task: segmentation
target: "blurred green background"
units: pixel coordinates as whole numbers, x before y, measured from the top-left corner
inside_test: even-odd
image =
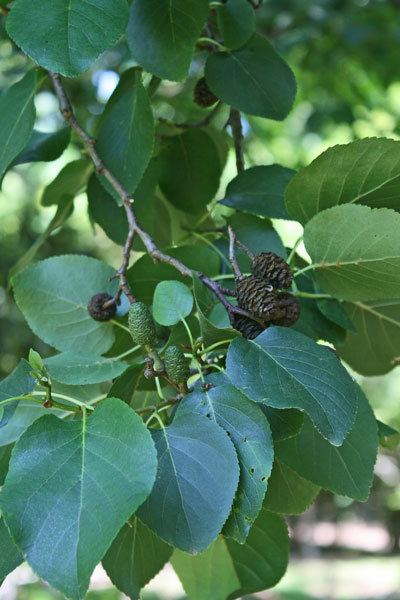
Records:
[[[244,120],[246,165],[278,163],[296,169],[308,163],[329,146],[371,136],[385,136],[400,140],[400,0],[265,0],[258,12],[258,30],[266,35],[294,69],[299,88],[295,106],[288,118],[280,123],[253,117]],[[400,600],[400,456],[382,449],[376,467],[376,475],[370,499],[364,505],[323,491],[306,515],[289,519],[292,536],[292,562],[286,576],[276,589],[256,596],[260,598],[298,600],[336,599],[345,600],[389,598]],[[15,304],[8,288],[8,271],[46,228],[54,215],[55,207],[42,208],[39,201],[42,190],[71,159],[79,158],[79,151],[72,144],[57,161],[19,166],[6,173],[0,194],[0,377],[7,375],[32,346],[46,357],[52,350],[34,337]],[[91,133],[95,131],[96,121],[118,80],[120,73],[133,64],[124,40],[99,59],[88,73],[66,84],[79,118]],[[111,242],[97,225],[93,225],[88,214],[86,197],[83,193],[76,199],[73,213],[63,228],[53,234],[39,250],[36,259],[67,253],[79,253],[97,257],[112,265],[119,266],[121,249]],[[188,81],[183,84],[163,83],[155,97],[156,117],[179,122],[201,118],[200,109],[192,102],[190,93],[202,70],[204,57],[201,52],[195,59]],[[400,429],[400,366],[384,377],[358,378],[380,420]],[[61,597],[37,580],[26,566],[22,566],[0,587],[0,600],[50,600]],[[0,17],[0,89],[5,88],[18,79],[26,69],[27,59],[14,48],[4,32],[4,20]],[[56,100],[49,87],[44,86],[37,97],[37,129],[47,132],[63,126]],[[143,600],[169,599],[179,600],[185,597],[171,570],[166,570],[143,594]],[[93,583],[95,589],[87,596],[91,600],[115,600],[123,596],[111,589],[102,571],[96,571]],[[277,221],[275,225],[288,245],[301,234],[301,226]],[[223,197],[226,184],[235,174],[234,157],[230,156],[222,179],[219,197]],[[223,111],[216,121],[217,126],[223,126],[226,115]]]

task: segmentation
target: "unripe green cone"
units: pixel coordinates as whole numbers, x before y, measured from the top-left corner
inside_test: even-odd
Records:
[[[165,352],[164,359],[165,369],[170,380],[178,386],[185,383],[190,375],[190,371],[188,362],[184,355],[182,349],[176,346],[169,346]]]
[[[129,312],[128,323],[130,332],[135,343],[143,346],[147,345],[151,345],[154,343],[156,336],[155,322],[147,305],[142,302],[136,302],[131,305]]]

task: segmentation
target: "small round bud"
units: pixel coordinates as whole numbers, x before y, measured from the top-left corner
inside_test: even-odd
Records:
[[[114,317],[116,310],[116,304],[114,303],[110,304],[107,308],[103,308],[103,305],[114,298],[109,293],[98,293],[91,297],[88,303],[87,308],[90,315],[94,320],[99,321],[107,321]]]

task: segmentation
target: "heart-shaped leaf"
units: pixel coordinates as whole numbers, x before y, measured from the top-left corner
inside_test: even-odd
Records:
[[[175,549],[171,562],[180,579],[187,594],[193,600],[210,600],[209,590],[212,590],[212,600],[220,600],[233,599],[261,591],[276,585],[286,571],[288,559],[289,543],[286,523],[281,516],[268,511],[263,508],[250,532],[245,544],[239,544],[233,540],[220,537],[203,553],[198,556],[190,556]]]
[[[398,233],[400,226],[400,214],[390,209],[372,209],[366,206],[345,204],[328,209],[316,215],[307,224],[304,231],[304,244],[313,262],[318,283],[325,291],[335,297],[349,301],[395,298],[400,296],[400,240]]]
[[[260,511],[266,490],[274,456],[272,438],[269,425],[260,408],[232,386],[229,384],[216,387],[208,391],[190,394],[179,406],[177,416],[187,412],[200,414],[214,421],[226,431],[235,447],[238,457],[240,469],[239,483],[231,514],[223,529],[223,535],[232,537],[240,543],[244,543],[252,525]]]
[[[258,166],[247,169],[238,174],[227,186],[225,198],[219,201],[220,203],[244,212],[259,216],[283,219],[290,219],[292,218],[287,211],[284,201],[284,192],[286,186],[296,172],[291,169],[286,168],[280,165],[271,165],[269,166]]]
[[[63,75],[73,77],[87,70],[97,57],[117,41],[126,28],[129,16],[126,0],[42,0],[38,3],[27,0],[16,0],[8,17],[6,25],[9,35],[24,52],[37,63],[45,68]]]
[[[61,383],[73,385],[84,385],[97,383],[110,380],[120,375],[127,369],[128,365],[120,361],[97,355],[86,354],[79,352],[71,351],[67,351],[49,358],[44,361],[47,369],[51,377]]]
[[[156,470],[156,454],[151,437],[142,420],[125,404],[116,399],[106,399],[90,417],[77,421],[64,421],[50,415],[42,417],[29,427],[16,444],[1,496],[1,506],[5,520],[16,543],[36,573],[69,598],[81,600],[85,595],[93,569],[102,558],[121,527],[148,495],[154,482]]]
[[[306,418],[302,429],[298,436],[275,444],[278,458],[303,477],[328,490],[362,501],[367,500],[372,482],[374,466],[376,459],[378,442],[377,425],[374,414],[362,390],[356,386],[358,399],[358,410],[355,422],[351,431],[341,447],[336,448],[330,444],[316,431],[310,420]]]
[[[151,494],[138,512],[139,517],[164,540],[186,552],[193,553],[203,552],[216,538],[229,515],[239,479],[239,469],[235,449],[225,432],[215,423],[197,414],[185,414],[175,418],[168,428],[152,431],[158,454],[158,475]]]
[[[173,548],[164,542],[142,523],[137,517],[132,517],[122,528],[103,559],[102,563],[107,573],[114,585],[132,600],[138,600],[140,596],[140,591],[162,568],[172,555]]]
[[[389,208],[400,211],[400,142],[383,138],[367,138],[344,145],[338,145],[328,149],[295,176],[289,184],[286,191],[286,205],[292,217],[304,224],[319,212],[339,204],[350,203],[364,204],[374,208]]]
[[[127,38],[130,49],[137,62],[147,70],[164,79],[174,80],[183,80],[187,75],[194,50],[195,43],[200,34],[208,13],[209,5],[207,0],[133,0],[131,7],[131,14],[127,32]]]
[[[357,410],[357,397],[353,381],[345,369],[333,354],[300,333],[281,327],[271,327],[251,341],[239,337],[230,344],[227,359],[227,373],[233,384],[252,400],[263,403],[274,408],[297,408],[308,413],[321,433],[334,445],[340,445],[351,429]]]
[[[113,269],[100,261],[86,256],[67,255],[49,258],[28,267],[12,279],[16,301],[34,333],[59,350],[69,350],[100,354],[108,350],[114,342],[113,325],[109,322],[100,322],[92,319],[87,310],[88,301],[94,294],[106,292],[114,296],[118,285],[115,280],[110,283],[109,279],[114,273]]]
[[[296,83],[293,73],[287,64],[277,53],[266,39],[258,34],[254,34],[246,44],[239,49],[232,52],[215,52],[210,55],[206,64],[205,74],[208,84],[217,97],[227,104],[248,114],[276,120],[283,120],[291,109],[296,93]]]
[[[1,137],[0,154],[0,178],[13,160],[18,156],[28,143],[32,134],[36,113],[34,103],[34,96],[36,89],[36,77],[35,70],[31,69],[22,79],[4,91],[0,97],[0,133]]]

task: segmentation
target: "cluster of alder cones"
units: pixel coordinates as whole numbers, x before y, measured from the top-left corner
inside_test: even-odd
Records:
[[[298,300],[291,294],[281,290],[285,290],[291,286],[293,278],[290,268],[284,259],[271,252],[264,252],[254,257],[251,266],[251,276],[236,278],[236,293],[239,307],[247,311],[256,318],[262,321],[262,323],[240,315],[235,315],[234,328],[240,332],[246,339],[253,339],[271,325],[290,327],[296,322],[300,314],[300,306]]]

